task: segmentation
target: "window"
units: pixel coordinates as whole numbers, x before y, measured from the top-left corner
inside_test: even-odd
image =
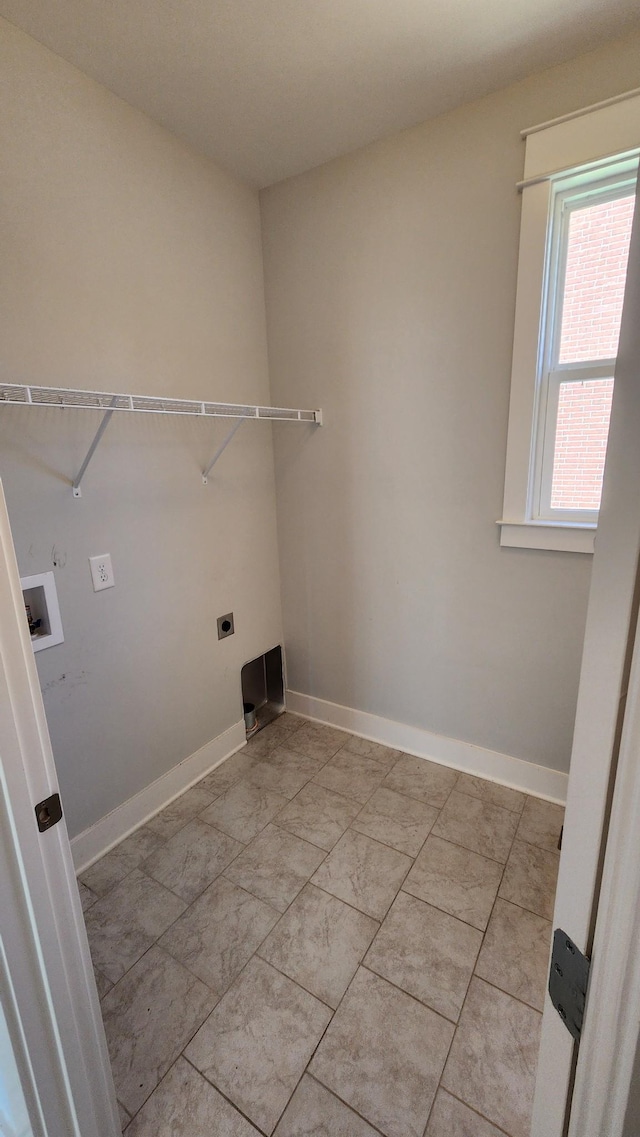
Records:
[[[605,177],[579,175],[558,180],[552,187],[547,279],[539,383],[537,435],[534,445],[535,464],[533,472],[533,519],[596,523],[600,501],[613,388],[613,374],[617,352],[635,196],[635,172],[630,177],[628,168],[612,166]]]
[[[504,508],[501,530],[502,545],[592,552],[601,494],[636,188],[640,134],[640,98],[630,96],[527,132],[521,235]],[[553,169],[564,151],[576,164]],[[606,156],[616,138],[622,143],[616,157]]]

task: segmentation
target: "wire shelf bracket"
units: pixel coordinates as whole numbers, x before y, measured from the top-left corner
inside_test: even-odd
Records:
[[[0,404],[26,406],[54,407],[64,409],[104,410],[104,414],[84,460],[71,486],[74,498],[81,497],[81,482],[114,413],[119,411],[236,419],[234,425],[216,451],[211,461],[202,474],[202,481],[206,486],[211,470],[245,420],[293,422],[322,425],[322,410],[313,410],[210,402],[71,389],[0,383]]]
[[[108,425],[116,407],[111,407],[104,414],[100,424],[83,462],[73,482],[72,489],[73,497],[78,498],[82,496],[82,493],[80,484]]]
[[[202,474],[202,481],[205,486],[208,484],[208,477],[212,469],[236,433],[246,419],[240,418],[235,423],[222,442],[214,454],[210,462]]]

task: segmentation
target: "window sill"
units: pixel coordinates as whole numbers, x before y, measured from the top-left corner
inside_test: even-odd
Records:
[[[535,521],[515,522],[501,520],[496,523],[501,527],[500,543],[502,547],[524,548],[593,554],[597,526]]]

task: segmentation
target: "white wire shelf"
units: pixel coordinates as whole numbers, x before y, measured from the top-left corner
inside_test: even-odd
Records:
[[[103,410],[104,414],[87,454],[72,484],[74,498],[81,497],[80,484],[88,466],[115,411],[235,419],[234,425],[216,451],[211,461],[202,473],[203,485],[207,484],[209,474],[235,434],[244,421],[270,421],[293,422],[322,425],[322,410],[313,410],[223,403],[72,389],[0,383],[0,404],[75,409]]]
[[[13,405],[29,405],[66,408],[78,408],[165,414],[174,414],[249,419],[260,419],[301,422],[321,423],[321,411],[313,410],[234,404],[156,397],[26,385],[0,384],[0,402]]]

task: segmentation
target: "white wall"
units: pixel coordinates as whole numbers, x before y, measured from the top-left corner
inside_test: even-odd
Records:
[[[0,408],[0,474],[6,491],[21,574],[54,569],[66,642],[37,656],[68,825],[73,836],[241,718],[240,667],[281,640],[271,437],[268,424],[245,424],[204,488],[199,474],[228,427],[226,423],[115,415],[85,479],[82,500],[73,500],[70,485],[100,419],[91,412]],[[259,212],[256,194],[4,21],[0,21],[0,67],[3,77],[0,153],[0,380],[245,402],[269,402]],[[87,557],[110,551],[117,587],[93,594]],[[217,643],[215,617],[234,609],[236,636]]]
[[[640,38],[636,35],[262,192],[261,198],[273,401],[323,406],[326,425],[308,444],[293,435],[280,437],[276,447],[278,509],[289,686],[298,691],[562,770],[568,769],[590,570],[589,556],[500,548],[495,521],[501,517],[520,211],[515,183],[523,174],[521,129],[640,84]]]

